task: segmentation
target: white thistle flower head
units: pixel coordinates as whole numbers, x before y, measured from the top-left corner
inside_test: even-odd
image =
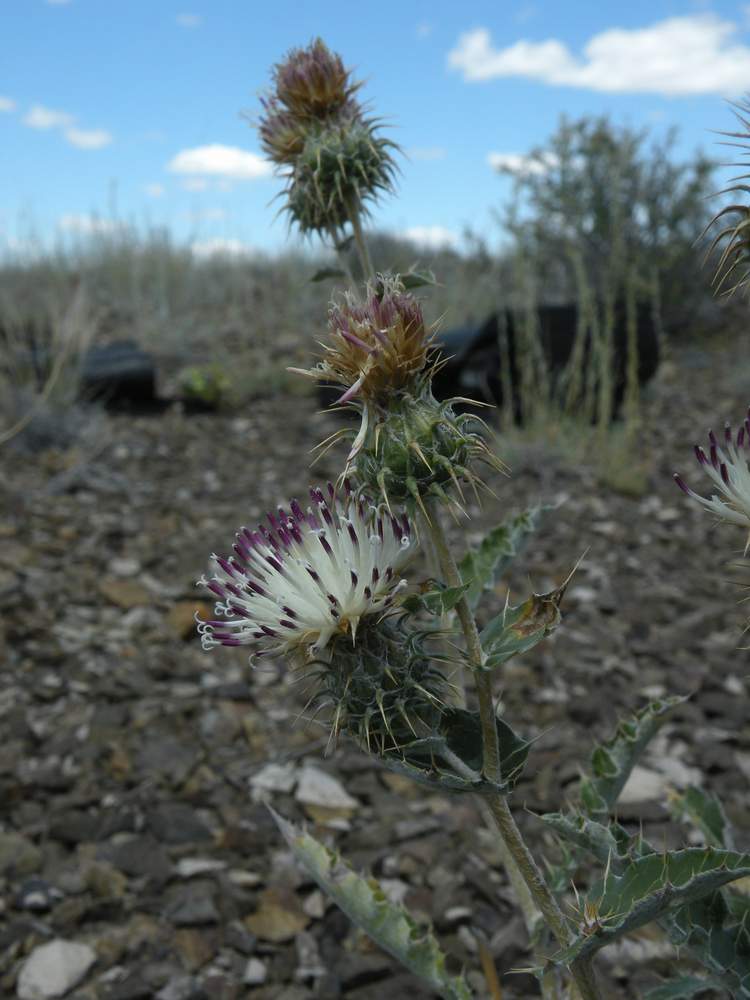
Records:
[[[396,595],[407,583],[397,575],[417,546],[405,514],[399,519],[354,493],[346,480],[343,499],[329,483],[326,496],[320,488],[310,488],[311,505],[305,510],[293,499],[288,512],[280,508],[277,515],[268,513],[268,524],[253,530],[244,527],[237,533],[232,557],[211,556],[213,576],[197,581],[219,598],[215,612],[218,620],[197,621],[203,647],[251,645],[255,654],[282,653],[304,656],[324,648],[335,634],[350,634],[354,642],[359,621],[369,615],[382,616],[393,604]]]
[[[679,474],[674,475],[675,482],[684,492],[722,520],[748,529],[749,534],[745,552],[750,546],[750,469],[748,465],[747,452],[750,447],[750,407],[747,415],[735,436],[729,423],[725,425],[724,440],[721,445],[713,431],[709,431],[709,443],[708,456],[702,447],[694,445],[697,460],[719,490],[718,496],[715,492],[708,498],[701,496],[688,486]]]

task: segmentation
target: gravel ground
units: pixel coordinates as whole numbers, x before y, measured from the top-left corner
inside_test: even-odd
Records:
[[[421,919],[431,920],[457,967],[464,965],[478,997],[488,996],[480,970],[478,941],[485,940],[503,977],[503,998],[537,996],[534,980],[508,971],[529,963],[525,934],[491,833],[468,797],[447,799],[411,784],[345,743],[325,757],[327,733],[299,718],[304,693],[278,663],[249,671],[243,650],[201,651],[192,622],[203,595],[194,587],[211,551],[227,551],[236,529],[315,482],[336,476],[341,453],[330,453],[309,473],[309,450],[337,426],[334,416],[316,413],[311,398],[261,399],[247,415],[107,417],[99,450],[23,456],[7,447],[0,454],[0,671],[0,995],[88,998],[182,1000],[205,998],[412,1000],[432,995],[357,932],[298,869],[275,828],[264,801],[339,849],[357,868],[370,870]],[[690,447],[709,428],[743,416],[750,392],[735,364],[740,348],[724,340],[719,347],[686,350],[663,368],[646,410],[641,442],[649,486],[637,497],[602,488],[592,465],[567,466],[544,440],[512,450],[513,477],[491,480],[498,497],[451,530],[460,546],[509,512],[539,500],[558,503],[495,598],[553,588],[587,550],[566,597],[564,625],[553,638],[507,666],[500,694],[503,713],[523,735],[537,739],[511,804],[534,847],[553,857],[554,846],[532,814],[564,805],[593,743],[609,734],[617,716],[665,693],[691,695],[653,743],[620,810],[624,823],[642,818],[649,838],[672,844],[692,840],[691,830],[667,826],[666,789],[694,783],[720,791],[742,847],[750,848],[750,682],[736,563],[744,540],[732,528],[720,526],[677,491],[670,477],[675,468],[703,487]],[[647,933],[600,962],[608,998],[630,998],[667,967],[663,942]]]

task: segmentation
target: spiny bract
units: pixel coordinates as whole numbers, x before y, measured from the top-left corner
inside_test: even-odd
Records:
[[[480,481],[472,469],[473,462],[479,460],[499,470],[505,467],[490,451],[481,436],[471,428],[483,423],[475,415],[456,414],[450,402],[438,402],[432,394],[427,377],[416,391],[394,393],[388,411],[363,412],[363,426],[350,461],[357,480],[366,490],[375,491],[389,504],[416,504],[423,507],[425,498],[434,497],[444,502],[453,502],[445,490],[453,483],[461,497],[461,481],[476,486]]]

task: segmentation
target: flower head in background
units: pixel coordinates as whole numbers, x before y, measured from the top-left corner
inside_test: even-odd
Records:
[[[307,48],[294,48],[289,51],[283,61],[274,67],[273,74],[276,95],[279,101],[298,117],[318,117],[338,111],[350,100],[362,84],[350,80],[350,71],[346,69],[341,58],[337,53],[331,52],[321,38],[316,38]]]
[[[696,500],[706,509],[713,513],[721,520],[746,528],[749,533],[746,548],[750,547],[750,469],[747,455],[750,448],[750,410],[735,436],[728,422],[725,427],[723,443],[720,444],[715,434],[710,430],[708,456],[701,446],[695,445],[695,454],[699,463],[718,489],[718,493],[711,494],[710,498],[703,497],[690,488],[678,474],[674,476],[676,483],[687,495]]]
[[[381,135],[379,121],[368,116],[356,95],[361,85],[352,79],[340,56],[331,52],[319,37],[305,48],[293,48],[273,70],[273,87],[261,100],[262,114],[256,123],[264,150],[286,180],[284,209],[303,233],[317,232],[338,242],[347,223],[359,217],[380,193],[392,190],[396,166],[391,153],[399,147]]]
[[[284,653],[304,659],[311,652],[322,650],[334,635],[347,634],[354,640],[360,620],[368,616],[382,616],[393,604],[396,594],[407,584],[397,576],[416,546],[405,514],[400,520],[353,494],[347,482],[343,499],[329,483],[327,495],[319,488],[310,489],[311,505],[304,511],[296,500],[291,503],[290,510],[268,515],[268,525],[239,531],[230,558],[212,555],[213,576],[197,581],[220,599],[216,605],[217,620],[197,623],[204,647],[251,645],[256,653]]]
[[[329,340],[324,346],[325,356],[315,368],[300,372],[321,381],[338,384],[343,391],[338,403],[343,404],[356,399],[366,404],[386,404],[390,395],[399,390],[412,386],[427,364],[433,333],[426,328],[419,300],[406,292],[399,276],[381,276],[373,283],[368,283],[363,301],[348,292],[342,302],[333,304],[329,312]]]

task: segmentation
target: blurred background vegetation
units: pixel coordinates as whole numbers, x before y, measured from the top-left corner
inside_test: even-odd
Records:
[[[81,421],[74,385],[82,354],[91,344],[131,339],[157,357],[162,394],[193,398],[219,408],[242,408],[259,395],[311,392],[308,383],[286,372],[287,365],[308,364],[324,331],[328,300],[338,288],[335,280],[311,281],[315,272],[336,262],[322,246],[275,256],[216,254],[205,258],[174,242],[165,230],[140,231],[125,224],[106,228],[65,249],[39,250],[4,262],[0,268],[0,430],[7,438],[21,420],[27,446],[61,443],[74,436]],[[707,224],[722,205],[714,197],[713,163],[699,151],[688,163],[674,160],[674,134],[655,142],[647,131],[614,126],[607,118],[562,119],[550,141],[514,170],[515,192],[509,210],[495,212],[501,250],[493,250],[467,230],[463,253],[448,248],[430,251],[373,230],[368,239],[376,270],[431,269],[438,283],[422,291],[427,319],[445,329],[478,327],[494,309],[509,308],[530,317],[537,305],[575,302],[607,335],[607,305],[621,298],[650,302],[661,335],[663,358],[678,344],[713,336],[731,321],[736,302],[723,306],[712,294],[712,267],[704,263]],[[626,414],[632,428],[638,428],[638,407]]]

